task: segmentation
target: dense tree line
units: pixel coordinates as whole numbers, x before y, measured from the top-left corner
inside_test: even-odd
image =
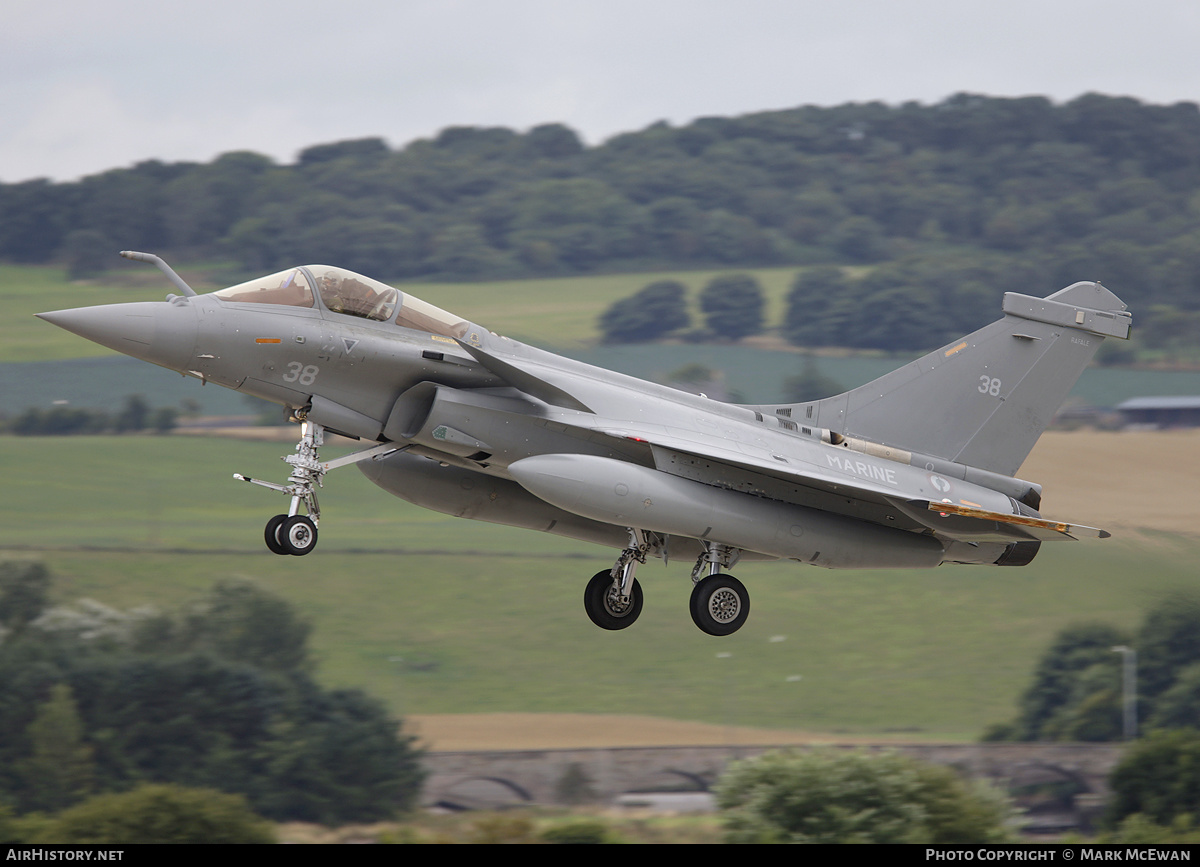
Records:
[[[453,128],[394,150],[379,138],[323,144],[304,149],[290,166],[247,151],[228,153],[206,164],[147,162],[65,183],[37,180],[0,185],[0,258],[28,263],[68,258],[77,275],[95,267],[101,252],[138,247],[183,256],[234,258],[247,269],[261,270],[301,261],[331,261],[384,278],[438,277],[485,278],[669,267],[881,262],[928,251],[964,250],[1026,267],[1037,291],[1080,279],[1102,279],[1143,310],[1149,301],[1188,311],[1200,308],[1200,109],[1189,102],[1166,106],[1092,94],[1058,105],[1042,97],[994,98],[961,94],[934,105],[867,103],[766,112],[730,118],[705,118],[681,127],[659,123],[588,148],[570,128],[551,123],[522,133],[503,128]]]
[[[307,643],[310,628],[284,601],[246,583],[218,583],[209,595],[176,612],[120,611],[86,600],[69,607],[49,605],[50,576],[39,562],[0,561],[0,803],[20,812],[56,812],[97,793],[126,791],[145,783],[165,783],[242,794],[257,813],[270,819],[336,823],[385,819],[415,805],[423,777],[416,750],[377,701],[356,690],[326,690],[315,683]]]

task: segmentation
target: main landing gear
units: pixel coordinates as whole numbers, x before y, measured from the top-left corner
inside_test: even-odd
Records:
[[[381,445],[328,462],[320,462],[318,451],[324,442],[324,428],[317,423],[301,418],[302,434],[293,454],[282,459],[293,467],[286,484],[278,484],[235,474],[233,478],[289,495],[291,499],[288,513],[276,515],[267,522],[264,531],[264,540],[269,550],[276,554],[302,556],[314,550],[317,543],[320,512],[315,489],[322,486],[323,475],[332,469],[369,458],[381,456],[403,448],[390,443]],[[307,514],[299,514],[302,504]]]
[[[745,623],[749,613],[749,595],[742,583],[732,576],[721,572],[737,563],[741,550],[714,543],[705,543],[705,548],[692,572],[693,588],[689,605],[692,618],[697,627],[709,635],[720,636],[732,634]],[[588,582],[584,595],[584,606],[589,618],[599,627],[610,630],[624,629],[633,624],[642,610],[643,594],[635,575],[637,565],[645,562],[651,546],[644,531],[629,529],[630,541],[612,568],[598,573]]]
[[[695,624],[705,633],[716,636],[730,635],[742,627],[749,615],[749,595],[743,584],[731,575],[724,574],[719,570],[733,566],[740,558],[741,550],[714,543],[706,543],[706,550],[699,558],[692,572],[693,588],[690,600],[690,613]]]
[[[643,601],[642,590],[635,577],[637,565],[646,561],[646,554],[650,547],[641,530],[629,529],[630,543],[623,551],[612,568],[598,573],[589,581],[584,594],[585,610],[591,620],[599,627],[610,630],[624,629],[633,624],[641,612]]]

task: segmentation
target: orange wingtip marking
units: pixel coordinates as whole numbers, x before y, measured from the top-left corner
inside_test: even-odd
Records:
[[[968,343],[964,341],[948,350],[944,354],[945,357],[948,357],[958,352],[967,347]]]
[[[1104,539],[1110,535],[1105,531],[1094,528],[1046,519],[1017,515],[1011,515],[946,503],[936,503],[931,501],[928,505],[929,511],[937,511],[944,517],[948,514],[952,514],[1021,526],[1025,526],[1052,530],[1063,534],[1082,533],[1090,535],[1095,534]]]
[[[255,342],[258,344],[280,344],[282,339],[278,338],[257,338]]]

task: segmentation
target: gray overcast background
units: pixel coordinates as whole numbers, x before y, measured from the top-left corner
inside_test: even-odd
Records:
[[[249,149],[288,163],[307,145],[377,135],[397,147],[451,125],[503,125],[520,131],[541,123],[565,122],[591,143],[665,119],[677,124],[702,116],[868,100],[936,102],[959,90],[997,96],[1045,95],[1061,103],[1091,90],[1156,103],[1200,100],[1200,0],[957,0],[391,0],[208,0],[184,4],[144,0],[5,0],[0,16],[0,180],[70,179],[147,159],[207,161],[225,151]]]

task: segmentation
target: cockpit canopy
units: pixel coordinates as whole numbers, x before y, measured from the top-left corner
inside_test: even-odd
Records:
[[[393,322],[398,326],[459,339],[466,334],[469,326],[467,322],[421,300],[375,280],[341,268],[319,265],[311,265],[286,270],[211,293],[225,302],[268,304],[314,308],[314,295],[319,298],[323,308],[334,313],[382,322]]]

